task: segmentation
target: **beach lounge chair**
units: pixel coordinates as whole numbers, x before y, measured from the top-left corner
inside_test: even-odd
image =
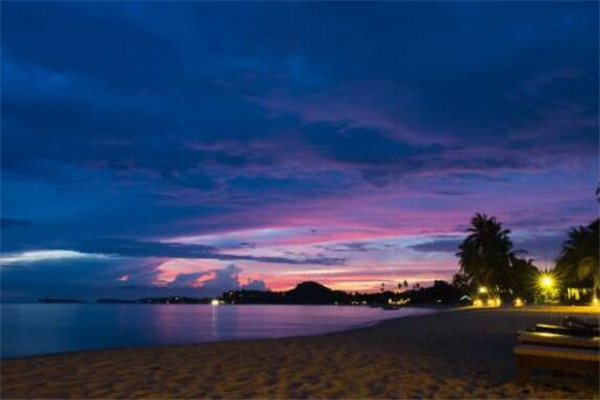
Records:
[[[535,332],[543,332],[566,335],[573,336],[586,337],[590,337],[599,336],[598,326],[588,325],[578,325],[564,326],[544,324],[537,324],[534,329]],[[565,325],[569,320],[565,320]]]
[[[579,336],[549,332],[544,330],[540,332],[518,332],[519,345],[514,350],[521,384],[526,383],[532,369],[537,368],[555,371],[569,371],[583,373],[598,374],[600,366],[600,339],[596,336]],[[558,329],[562,333],[569,332],[564,330]],[[551,326],[543,326],[544,329]]]

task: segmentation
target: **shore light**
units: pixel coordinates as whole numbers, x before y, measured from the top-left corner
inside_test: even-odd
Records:
[[[514,307],[522,307],[524,305],[523,300],[519,299],[521,298],[516,298],[514,302]]]
[[[211,305],[214,306],[218,306],[220,303],[218,299],[214,299],[212,300],[211,301]]]
[[[481,286],[480,288],[479,286],[479,290],[478,288],[480,294],[486,294],[488,291],[487,287],[483,286]]]
[[[592,300],[592,304],[593,306],[597,306],[600,305],[600,301],[595,295]]]
[[[473,306],[476,307],[482,307],[483,303],[480,299],[477,299],[473,301]]]
[[[538,279],[537,286],[540,293],[544,296],[546,301],[547,301],[555,297],[558,293],[559,283],[554,275],[550,272],[541,273]]]
[[[553,278],[550,274],[543,274],[540,279],[540,284],[543,288],[551,290],[554,287],[555,283],[554,279]]]

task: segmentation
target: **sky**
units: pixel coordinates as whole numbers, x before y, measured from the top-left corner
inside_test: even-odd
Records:
[[[212,296],[234,288],[285,290],[302,281],[314,280],[340,290],[367,291],[395,288],[398,282],[429,284],[435,279],[450,279],[458,269],[455,253],[471,217],[478,211],[497,217],[512,233],[513,242],[541,267],[551,267],[569,228],[597,218],[599,87],[599,2],[196,2],[3,2],[1,32],[1,296],[4,301],[28,301],[39,297],[122,298],[169,295]]]

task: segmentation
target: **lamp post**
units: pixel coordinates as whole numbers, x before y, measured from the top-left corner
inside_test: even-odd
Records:
[[[557,292],[557,281],[555,277],[549,272],[545,272],[540,275],[538,282],[538,288],[544,298],[544,301],[550,300],[556,296]]]

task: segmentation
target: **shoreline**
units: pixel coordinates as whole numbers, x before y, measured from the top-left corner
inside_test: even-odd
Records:
[[[196,346],[201,345],[206,345],[218,343],[233,343],[253,341],[265,341],[285,339],[294,339],[318,337],[339,333],[348,333],[373,327],[391,320],[397,320],[412,317],[420,317],[442,312],[465,310],[465,307],[440,306],[431,305],[430,307],[420,306],[411,306],[405,308],[434,310],[435,312],[423,314],[412,314],[393,317],[361,323],[353,326],[345,327],[327,332],[311,333],[301,335],[274,337],[266,337],[260,338],[254,337],[235,339],[218,340],[181,343],[162,344],[122,347],[110,347],[91,349],[64,351],[52,353],[36,354],[12,357],[0,357],[0,362],[22,360],[36,358],[59,356],[66,356],[80,354],[110,351],[149,349],[164,347]],[[341,305],[339,306],[358,307],[353,305]],[[321,305],[310,305],[313,306],[323,306]],[[161,304],[151,304],[160,306]],[[265,304],[255,304],[259,306]],[[40,303],[31,303],[35,305]]]
[[[559,323],[565,311],[546,307],[542,310],[453,308],[446,311],[423,315],[412,315],[380,321],[371,326],[310,336],[145,347],[110,350],[104,349],[2,360],[2,398],[271,398],[579,398],[598,398],[598,380],[591,377],[567,376],[557,379],[547,372],[534,374],[531,383],[524,387],[518,386],[512,350],[516,342],[516,332],[538,322]],[[596,312],[577,315],[598,319]]]

